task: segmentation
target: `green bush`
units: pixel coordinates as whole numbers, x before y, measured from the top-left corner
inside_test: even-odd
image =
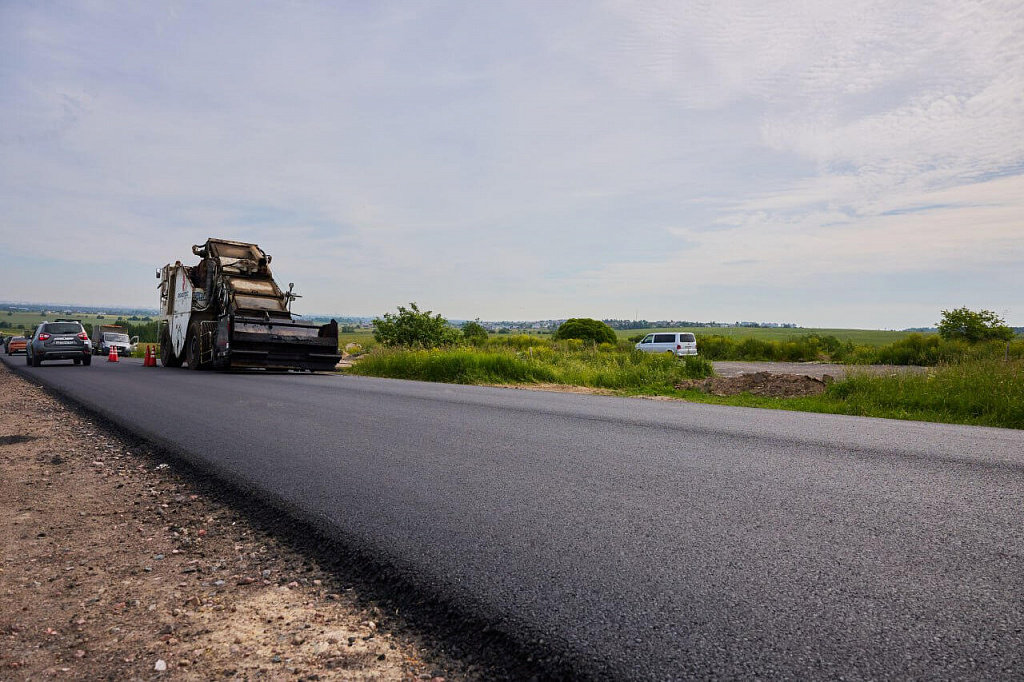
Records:
[[[519,349],[519,350],[538,347],[551,346],[551,340],[544,338],[525,334],[513,335],[510,334],[499,337],[492,337],[488,339],[488,347],[501,347]]]
[[[159,336],[160,322],[155,320],[141,323],[133,322],[128,319],[119,317],[114,323],[117,326],[123,327],[126,333],[131,337],[138,336],[140,343],[155,343],[159,342]]]
[[[1013,330],[1005,324],[1004,320],[997,314],[989,310],[973,311],[965,307],[961,307],[950,311],[942,310],[942,320],[937,324],[939,335],[945,340],[961,340],[971,343],[992,340],[1010,341],[1014,335]]]
[[[729,360],[736,359],[736,348],[737,344],[733,339],[720,335],[696,335],[698,352],[701,356],[711,360]]]
[[[713,364],[708,360],[699,356],[683,356],[684,373],[686,378],[696,379],[708,377],[714,374]]]
[[[697,335],[698,351],[701,356],[711,360],[784,361],[795,362],[827,359],[829,348],[842,349],[843,345],[833,336],[822,337],[815,334],[811,334],[782,341],[749,337],[738,340],[720,335]]]
[[[936,335],[912,334],[897,342],[874,348],[868,347],[858,347],[833,359],[853,364],[883,364],[931,366],[985,360],[1007,359],[1012,360],[1024,359],[1024,340],[1016,340],[1009,342],[993,340],[970,343],[961,339],[945,340]]]
[[[438,314],[432,316],[432,311],[420,311],[416,303],[410,303],[410,308],[398,307],[398,314],[385,313],[383,317],[373,319],[375,340],[385,346],[400,346],[426,348],[433,348],[456,343],[463,337],[460,331],[450,326],[445,318]]]
[[[463,340],[475,345],[479,345],[486,342],[489,336],[485,328],[479,322],[479,318],[475,321],[469,321],[463,324],[462,329]]]
[[[571,318],[562,323],[556,331],[553,337],[556,340],[578,339],[595,343],[604,343],[617,344],[617,336],[614,330],[605,323],[591,318]]]

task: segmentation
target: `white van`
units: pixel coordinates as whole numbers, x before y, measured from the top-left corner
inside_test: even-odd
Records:
[[[676,332],[672,333],[653,333],[646,336],[635,346],[636,350],[653,353],[669,352],[679,357],[690,355],[694,356],[698,355],[696,340],[693,333]]]

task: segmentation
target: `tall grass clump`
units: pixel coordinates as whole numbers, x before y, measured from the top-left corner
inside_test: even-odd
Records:
[[[396,348],[388,349],[379,348],[368,354],[350,369],[351,373],[363,375],[435,382],[465,384],[520,382],[553,382],[553,374],[544,364],[531,361],[512,352],[485,352],[473,349],[457,348],[422,350]]]
[[[697,335],[700,356],[713,360],[768,361],[827,361],[851,364],[878,364],[932,366],[974,360],[997,359],[1024,360],[1024,339],[1017,337],[1009,342],[993,340],[970,343],[960,339],[944,339],[936,334],[913,333],[895,342],[878,346],[856,345],[849,341],[843,342],[833,335],[809,334],[784,340],[777,340],[752,337],[738,339],[721,335]]]
[[[673,358],[667,355],[654,355],[638,352],[622,353],[609,349],[567,342],[528,347],[524,350],[490,345],[484,349],[456,347],[428,351],[404,349],[378,349],[368,354],[348,371],[361,375],[464,384],[509,383],[549,383],[619,390],[669,390],[682,379],[709,377],[713,372],[711,362],[699,357]]]
[[[859,347],[844,358],[845,362],[856,364],[882,364],[932,366],[982,360],[1024,360],[1024,339],[1017,338],[1009,342],[998,340],[983,341],[972,343],[958,339],[944,339],[936,335],[911,334],[904,339],[878,347]]]
[[[524,334],[513,335],[491,336],[487,341],[486,348],[509,348],[519,350],[525,350],[530,348],[547,347],[552,347],[552,341],[546,338]]]
[[[824,360],[829,358],[831,354],[848,348],[834,336],[828,335],[809,334],[782,340],[753,337],[737,339],[720,335],[697,335],[699,355],[712,360],[774,361],[786,361],[791,362]]]
[[[830,385],[823,396],[826,400],[837,401],[840,413],[954,423],[960,423],[1024,429],[1024,361],[1007,362],[992,359],[966,361],[938,367],[922,374],[901,373],[890,376],[875,376],[856,372],[846,379]]]

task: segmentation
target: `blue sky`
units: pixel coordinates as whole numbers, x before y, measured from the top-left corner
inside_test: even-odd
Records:
[[[952,307],[988,308],[1024,326],[1024,6],[1017,2],[522,2],[7,2],[0,4],[0,280],[3,300],[156,307],[155,269],[169,260],[192,261],[190,246],[213,236],[257,242],[273,255],[278,281],[296,283],[299,311],[373,316],[413,301],[451,318],[534,319],[578,316],[661,319],[790,321],[807,326],[890,328],[930,325]]]

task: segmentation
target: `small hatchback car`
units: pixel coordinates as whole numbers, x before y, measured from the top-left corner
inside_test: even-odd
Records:
[[[12,355],[26,352],[26,348],[28,340],[24,337],[20,336],[10,337],[6,342],[5,347],[6,355]]]
[[[80,321],[74,320],[59,319],[54,322],[44,322],[39,325],[27,345],[26,363],[31,366],[38,366],[45,360],[70,359],[76,364],[90,365],[92,357],[92,344]]]
[[[671,353],[679,357],[690,355],[694,356],[698,355],[696,340],[693,333],[658,333],[648,334],[635,346],[636,350],[653,353]]]

